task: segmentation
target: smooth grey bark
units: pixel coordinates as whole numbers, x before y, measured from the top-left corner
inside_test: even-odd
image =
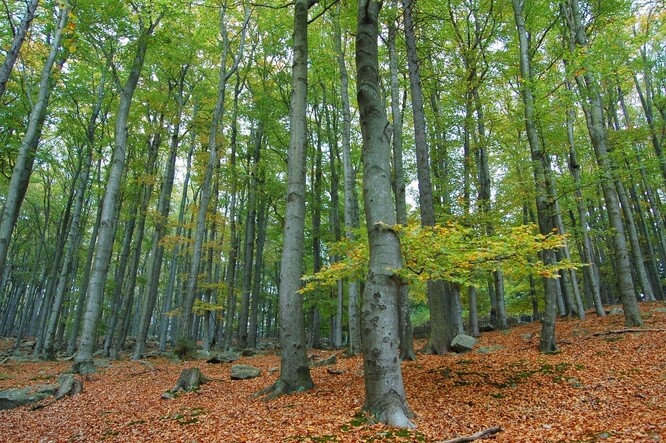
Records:
[[[634,266],[635,278],[642,291],[642,295],[646,301],[656,301],[655,292],[652,287],[645,262],[649,260],[643,252],[644,248],[640,241],[633,208],[625,185],[620,177],[615,181],[618,198],[623,212],[627,235]],[[621,130],[617,109],[614,103],[610,103],[608,112],[612,121],[613,129],[617,131]],[[640,219],[640,210],[637,215]]]
[[[348,74],[342,42],[343,42],[340,20],[340,4],[338,4],[337,15],[335,23],[336,36],[335,40],[337,61],[340,75],[342,125],[341,142],[342,148],[344,192],[344,212],[345,234],[347,240],[352,241],[356,238],[354,231],[360,227],[358,200],[356,192],[356,175],[351,156],[351,117],[348,91],[349,87]],[[359,306],[359,282],[355,280],[350,280],[347,288],[348,296],[348,308],[349,342],[347,348],[347,355],[357,355],[361,349]]]
[[[403,120],[400,105],[400,91],[398,75],[398,61],[396,45],[397,29],[397,17],[388,20],[388,34],[389,68],[391,80],[391,98],[393,173],[392,177],[394,197],[396,204],[396,222],[406,227],[407,223],[406,184],[403,162]],[[398,307],[399,311],[400,357],[403,361],[412,361],[416,359],[413,338],[413,330],[410,317],[409,286],[403,284],[400,288]],[[397,2],[394,0],[394,9],[398,11]]]
[[[248,152],[248,187],[247,213],[244,236],[244,245],[243,249],[244,253],[242,278],[241,283],[241,306],[238,325],[238,345],[239,349],[245,349],[248,345],[250,308],[252,291],[252,280],[254,268],[257,213],[257,201],[258,183],[257,176],[260,159],[263,137],[263,123],[259,122],[254,134],[254,146],[252,152]]]
[[[292,89],[290,107],[290,141],[288,155],[287,187],[283,243],[279,282],[279,308],[281,363],[280,377],[275,383],[262,391],[272,397],[293,392],[301,392],[314,387],[307,358],[307,344],[305,332],[302,297],[298,292],[301,286],[301,278],[303,266],[305,221],[307,130],[306,113],[308,78],[308,9],[315,3],[311,0],[296,0],[294,7],[293,56],[292,73]]]
[[[230,243],[229,255],[225,279],[227,284],[227,300],[224,323],[224,330],[220,329],[221,335],[220,345],[222,349],[228,350],[232,347],[233,331],[233,324],[236,312],[237,297],[236,296],[236,283],[237,263],[240,246],[240,235],[237,231],[237,227],[240,221],[237,213],[238,201],[237,157],[236,153],[237,147],[238,117],[238,100],[240,89],[240,76],[236,75],[236,79],[231,128],[229,164],[230,174],[230,194],[231,198],[229,211],[230,225],[229,243]]]
[[[605,312],[601,298],[598,268],[594,255],[592,245],[589,234],[588,219],[582,192],[581,166],[578,162],[574,134],[574,113],[573,109],[567,109],[567,137],[569,149],[568,165],[570,173],[574,182],[576,207],[578,213],[579,227],[578,231],[581,238],[581,245],[582,255],[585,265],[583,268],[584,282],[588,285],[592,300],[597,316],[605,316]]]
[[[311,208],[312,234],[312,243],[313,273],[318,273],[321,269],[322,264],[321,247],[321,218],[322,196],[322,151],[321,122],[319,113],[317,111],[317,106],[315,106],[314,118],[317,134],[313,149],[314,150],[310,181],[312,184],[312,204]],[[321,318],[321,314],[315,301],[310,308],[310,336],[308,342],[308,347],[318,348],[322,347],[320,334]],[[330,317],[330,333],[333,334],[334,322],[333,317]],[[331,343],[330,336],[329,343]]]
[[[257,219],[257,231],[255,267],[253,274],[253,286],[252,293],[251,314],[249,320],[248,347],[257,347],[259,333],[258,328],[258,323],[259,307],[261,295],[263,271],[263,255],[264,247],[267,235],[268,214],[267,206],[267,202],[262,200],[259,204]]]
[[[425,118],[421,80],[418,64],[418,56],[416,48],[415,26],[413,18],[414,0],[403,0],[403,9],[405,25],[405,39],[407,47],[407,56],[414,131],[414,143],[416,155],[420,217],[422,226],[432,227],[436,224],[434,209],[433,192],[430,168],[430,158],[427,141]],[[445,312],[450,303],[445,299],[452,295],[446,291],[444,283],[439,281],[428,281],[427,286],[428,305],[430,309],[430,338],[426,347],[427,351],[441,355],[446,353],[454,336],[453,326],[449,320],[451,313]]]
[[[329,219],[332,230],[334,242],[338,242],[341,238],[341,232],[339,212],[339,152],[337,139],[334,134],[337,134],[337,120],[331,118],[325,84],[321,81],[322,91],[322,102],[326,123],[326,132],[328,143],[330,147],[329,157],[330,183],[330,202]],[[342,325],[344,305],[344,288],[343,281],[339,280],[336,286],[336,290],[334,294],[336,298],[336,309],[332,319],[331,336],[331,344],[336,350],[343,346],[343,336]],[[331,262],[339,261],[340,258],[336,256],[331,256]]]
[[[581,96],[581,102],[586,119],[588,130],[601,176],[601,186],[612,235],[615,263],[615,270],[618,282],[620,297],[624,310],[625,326],[641,326],[643,322],[639,311],[633,282],[631,274],[631,262],[625,236],[626,232],[616,188],[616,178],[613,169],[613,165],[608,153],[606,128],[604,122],[603,107],[598,82],[589,66],[585,65],[584,68],[573,74]],[[585,28],[582,24],[578,0],[565,0],[561,4],[567,27],[570,31],[570,51],[584,50],[589,46]]]
[[[357,94],[363,143],[363,193],[370,254],[369,269],[363,294],[362,309],[363,350],[365,393],[364,410],[374,415],[378,421],[394,427],[413,428],[412,418],[413,414],[407,403],[399,358],[398,307],[399,288],[402,283],[394,270],[402,268],[402,257],[399,239],[392,226],[396,225],[396,213],[392,198],[390,156],[390,130],[379,79],[378,44],[380,2],[373,0],[359,0],[357,11],[356,56]]]
[[[58,320],[65,315],[61,311],[67,289],[71,282],[70,277],[74,265],[76,249],[80,243],[81,219],[85,198],[85,194],[89,184],[95,130],[102,107],[106,85],[106,75],[108,71],[104,70],[97,92],[96,100],[86,127],[86,136],[89,143],[85,148],[85,153],[81,159],[82,165],[82,171],[78,178],[78,182],[75,193],[71,224],[69,230],[63,261],[57,284],[55,296],[50,315],[48,320],[43,347],[49,357],[55,357],[54,339]]]
[[[29,0],[26,4],[26,12],[18,26],[14,30],[14,38],[5,58],[5,60],[0,68],[0,98],[3,96],[12,71],[19,54],[26,35],[34,18],[40,0]]]
[[[159,350],[165,353],[167,346],[169,328],[173,326],[172,318],[168,315],[172,307],[173,301],[176,296],[177,291],[176,286],[176,279],[179,267],[181,263],[179,258],[180,244],[176,244],[171,259],[169,266],[169,273],[167,283],[162,301],[161,312],[159,338]],[[190,134],[190,145],[186,161],[185,177],[183,179],[177,226],[175,234],[178,238],[182,234],[185,217],[186,208],[188,200],[187,195],[187,191],[189,187],[192,169],[192,159],[196,145],[197,133],[193,128]],[[195,102],[193,114],[196,118],[198,111],[198,104]]]
[[[150,323],[156,304],[164,253],[164,247],[161,242],[168,232],[167,222],[170,211],[172,193],[175,175],[175,165],[178,154],[178,148],[180,144],[180,131],[183,109],[189,97],[184,90],[185,78],[189,69],[189,65],[182,65],[176,79],[170,80],[169,85],[170,92],[175,92],[176,109],[174,122],[171,131],[169,155],[167,160],[157,205],[157,211],[158,215],[155,220],[155,230],[153,235],[150,255],[152,260],[148,277],[148,286],[140,308],[135,347],[132,358],[134,360],[139,360],[145,348]]]
[[[28,187],[36,153],[41,136],[42,129],[46,116],[49,99],[53,86],[53,73],[62,38],[63,31],[68,22],[70,7],[65,7],[59,10],[55,32],[51,39],[49,53],[44,63],[40,76],[38,95],[32,107],[28,120],[28,124],[17,155],[0,216],[0,276],[4,273],[10,242],[23,200]],[[67,53],[65,53],[58,62],[56,69],[60,70],[66,59]]]
[[[97,330],[101,315],[103,294],[111,256],[118,214],[117,202],[124,170],[128,135],[128,119],[133,96],[140,77],[145,58],[150,36],[161,20],[161,16],[147,24],[140,17],[139,21],[140,27],[135,54],[129,72],[128,77],[120,92],[120,101],[115,122],[114,145],[110,171],[106,185],[102,207],[99,231],[95,247],[95,254],[92,265],[91,275],[86,294],[86,301],[81,336],[74,360],[73,371],[82,374],[94,372],[93,353],[95,347]]]
[[[201,186],[201,193],[196,220],[194,240],[186,289],[181,307],[181,312],[178,325],[178,338],[190,341],[194,340],[192,328],[193,322],[192,312],[197,289],[198,277],[203,251],[203,241],[206,230],[206,218],[208,213],[211,194],[211,186],[214,172],[218,166],[219,160],[217,150],[217,139],[225,104],[226,85],[229,78],[236,72],[243,56],[246,31],[250,16],[250,8],[246,7],[244,20],[240,34],[238,50],[235,55],[231,53],[227,24],[226,11],[229,6],[225,3],[221,8],[220,15],[220,34],[223,40],[222,45],[221,63],[215,108],[213,112],[208,140],[208,147],[209,155]],[[227,68],[228,57],[232,57],[231,65]]]
[[[127,279],[123,283],[123,295],[120,309],[118,326],[117,330],[108,331],[107,334],[114,335],[113,346],[110,354],[112,358],[117,359],[124,348],[129,329],[130,319],[134,317],[132,314],[136,289],[136,284],[145,233],[145,225],[148,208],[153,192],[153,183],[149,181],[141,185],[139,195],[137,199],[139,203],[138,210],[136,217],[137,222],[136,235],[128,269]],[[164,114],[160,113],[153,123],[155,125],[154,132],[148,139],[148,147],[144,173],[150,176],[155,176],[159,150],[162,140],[162,133],[164,125]],[[150,121],[150,115],[145,118]]]
[[[536,126],[536,118],[535,101],[532,89],[533,78],[531,68],[530,48],[523,10],[525,0],[512,0],[512,4],[519,42],[519,46],[521,81],[521,93],[523,102],[526,131],[530,147],[536,190],[537,218],[540,232],[544,235],[550,234],[555,226],[553,218],[553,202],[549,191],[550,169]],[[543,316],[539,348],[541,352],[549,353],[557,351],[555,334],[556,302],[556,281],[552,278],[543,278],[545,297],[545,311]],[[545,250],[542,254],[543,260],[546,265],[555,263],[555,253],[551,250]]]
[[[85,260],[83,267],[83,274],[81,280],[80,289],[75,306],[66,354],[70,356],[74,355],[77,349],[77,344],[85,307],[86,290],[89,284],[96,243],[101,223],[102,211],[100,204],[96,212],[95,221],[92,226],[92,231],[90,237]],[[88,132],[88,142],[91,147],[94,147],[94,127],[92,132]],[[97,166],[97,174],[96,181],[100,183],[100,164],[102,160],[100,155]]]

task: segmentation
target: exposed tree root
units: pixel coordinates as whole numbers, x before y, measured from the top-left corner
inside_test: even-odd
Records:
[[[591,335],[596,336],[601,336],[617,334],[631,333],[654,332],[666,332],[666,329],[644,329],[628,328],[626,329],[614,330],[603,332],[598,332]]]
[[[471,442],[475,440],[485,438],[491,435],[502,431],[501,427],[492,427],[476,433],[472,435],[468,436],[457,437],[453,439],[442,441],[436,443],[462,443]]]

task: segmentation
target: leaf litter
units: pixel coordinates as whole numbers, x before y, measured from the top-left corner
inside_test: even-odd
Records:
[[[623,333],[622,316],[597,317],[589,312],[585,320],[558,318],[557,333],[560,353],[548,355],[538,353],[539,323],[521,324],[508,330],[483,333],[474,352],[439,356],[418,354],[416,361],[402,363],[409,404],[415,413],[416,430],[391,429],[376,423],[360,412],[364,401],[362,357],[345,358],[340,351],[316,351],[321,359],[335,353],[339,356],[333,367],[312,367],[312,376],[316,386],[312,391],[284,396],[267,402],[252,395],[277,380],[280,357],[274,353],[241,358],[240,362],[261,368],[261,377],[249,380],[230,380],[230,365],[211,365],[201,361],[175,362],[165,358],[150,359],[150,363],[120,360],[83,379],[83,394],[64,398],[37,411],[26,407],[0,411],[0,441],[15,442],[374,442],[436,442],[474,434],[497,425],[503,430],[483,440],[499,442],[666,442],[666,331],[666,303],[645,303],[641,305],[646,327],[642,330]],[[71,366],[71,362],[20,362],[9,360],[0,366],[0,389],[51,383]],[[169,401],[160,396],[174,385],[182,369],[196,366],[213,381]]]

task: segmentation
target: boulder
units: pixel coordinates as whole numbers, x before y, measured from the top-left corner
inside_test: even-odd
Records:
[[[310,364],[311,367],[316,367],[334,365],[337,361],[337,357],[334,353],[333,355],[321,360],[312,361]]]
[[[460,353],[469,351],[473,349],[476,344],[476,339],[471,336],[463,334],[459,334],[454,337],[451,343],[451,348],[456,352]]]
[[[54,395],[58,389],[58,385],[42,385],[35,387],[29,387],[10,389],[0,391],[0,410],[10,409],[38,402]]]
[[[239,365],[233,365],[231,369],[231,380],[240,380],[256,378],[260,375],[261,371],[260,369],[250,365],[237,364]]]
[[[256,354],[256,350],[251,348],[247,348],[242,351],[242,356],[249,357],[255,356]]]
[[[608,313],[608,315],[615,316],[623,315],[624,313],[623,309],[620,307],[613,307]]]
[[[207,363],[215,364],[224,363],[231,363],[239,359],[241,355],[236,352],[230,351],[219,353],[211,356],[207,361]]]

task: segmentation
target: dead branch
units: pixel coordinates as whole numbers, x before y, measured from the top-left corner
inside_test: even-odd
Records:
[[[666,329],[635,329],[632,328],[628,329],[613,330],[604,332],[598,332],[591,335],[595,336],[601,336],[617,334],[631,333],[654,332],[666,332]]]
[[[471,442],[475,440],[485,438],[491,435],[502,431],[501,427],[497,426],[498,427],[492,427],[476,433],[472,435],[468,436],[457,437],[453,439],[442,441],[436,443],[462,443]]]

